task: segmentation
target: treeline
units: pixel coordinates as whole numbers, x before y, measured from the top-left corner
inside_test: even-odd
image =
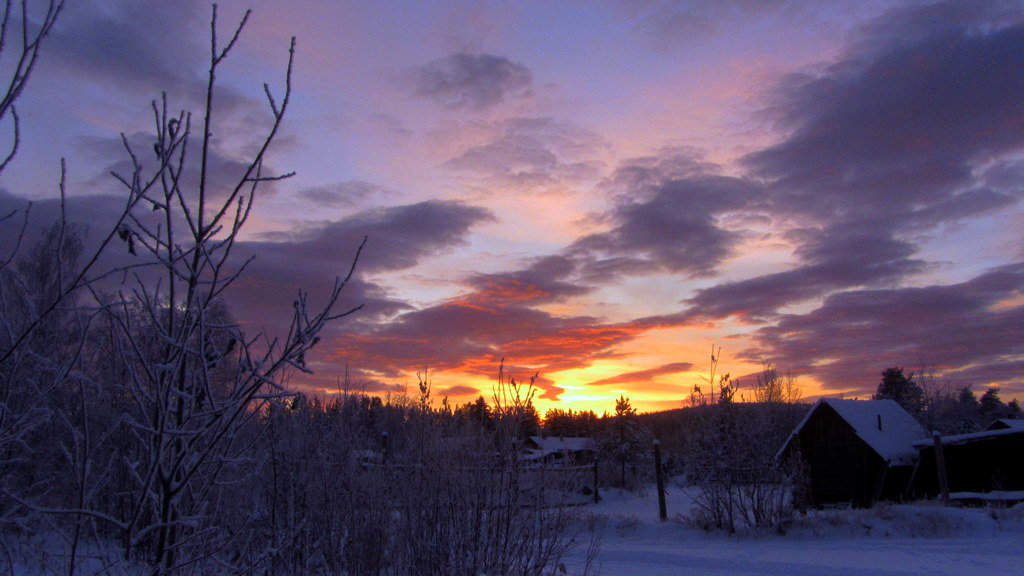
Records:
[[[431,408],[428,390],[416,397],[398,394],[383,398],[344,393],[326,399],[295,394],[276,394],[255,402],[212,457],[191,453],[188,441],[201,438],[203,431],[178,428],[184,446],[173,455],[199,465],[184,469],[190,480],[163,472],[171,464],[152,452],[172,448],[147,442],[153,436],[143,430],[136,389],[110,385],[102,371],[127,368],[113,361],[76,378],[56,381],[35,401],[27,433],[5,446],[0,497],[0,532],[7,557],[50,573],[85,574],[100,572],[170,574],[200,573],[323,574],[553,574],[573,547],[586,540],[574,510],[568,506],[575,478],[535,476],[537,464],[523,460],[522,435],[537,431],[530,389],[509,378],[499,381],[511,402],[488,404],[483,418],[469,406]],[[219,364],[210,368],[222,374],[210,382],[214,397],[222,396],[233,375]],[[90,337],[88,357],[117,357],[104,340]],[[157,484],[169,480],[186,487],[167,502]],[[163,535],[162,504],[178,512],[169,518],[174,534]],[[96,336],[110,329],[101,322],[92,328]],[[224,364],[239,360],[233,352]]]
[[[1024,419],[1024,412],[1016,399],[1006,403],[1000,398],[1000,387],[989,387],[978,397],[970,385],[957,387],[930,376],[923,370],[917,373],[904,371],[902,367],[891,367],[882,371],[881,379],[873,398],[880,399],[886,398],[894,400],[924,425],[926,429],[937,431],[943,434],[957,434],[981,431],[997,419]]]

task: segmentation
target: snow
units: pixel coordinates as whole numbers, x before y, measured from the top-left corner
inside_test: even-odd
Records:
[[[998,502],[1024,502],[1024,491],[993,491],[984,493],[976,492],[950,492],[949,497],[954,500],[974,500]]]
[[[890,463],[900,465],[914,464],[918,455],[913,443],[930,437],[922,426],[896,402],[890,399],[876,400],[853,400],[830,398],[820,398],[794,430],[794,434],[799,432],[821,404],[826,404],[833,409],[854,429],[855,433],[885,460]],[[786,449],[784,445],[779,454]]]
[[[538,450],[549,452],[570,452],[590,450],[597,450],[597,443],[592,438],[586,437],[553,437],[531,436],[530,440],[536,445]]]
[[[707,576],[961,576],[1005,576],[1024,573],[1024,503],[1013,507],[969,508],[944,507],[932,502],[910,505],[882,505],[866,510],[854,509],[815,511],[797,517],[784,535],[757,532],[734,535],[706,532],[690,526],[684,518],[694,510],[693,491],[676,483],[671,483],[667,496],[670,520],[659,522],[657,494],[651,487],[639,493],[613,489],[602,490],[602,502],[575,508],[583,518],[575,552],[565,563],[566,574],[583,574],[588,540],[593,535],[600,536],[600,548],[589,573],[603,576],[668,575]],[[8,565],[16,576],[62,573],[61,558],[54,556],[46,563]],[[102,573],[102,553],[89,549],[82,554],[87,557],[78,573]],[[130,566],[115,573],[130,575],[145,573],[142,566]]]
[[[979,440],[1004,436],[1018,435],[1024,433],[1024,428],[1015,428],[994,429],[978,432],[954,435],[941,436],[943,445],[950,445],[968,443],[975,440]],[[913,442],[915,447],[923,447],[931,445],[933,440]]]
[[[659,522],[657,497],[652,489],[641,495],[606,489],[602,503],[585,507],[591,524],[602,537],[600,550],[594,564],[602,576],[686,574],[692,576],[734,575],[800,576],[929,575],[1005,575],[1022,573],[1024,554],[1020,544],[1024,535],[1024,504],[1011,508],[950,508],[931,503],[912,505],[883,505],[865,511],[856,509],[816,511],[797,517],[785,535],[758,533],[731,536],[723,533],[708,533],[688,525],[683,519],[693,508],[693,502],[677,486],[668,492],[670,520]],[[582,551],[567,565],[568,573],[582,573]]]
[[[993,430],[1004,428],[1012,428],[1020,430],[1024,430],[1024,420],[1020,419],[998,419],[991,424],[988,429]]]

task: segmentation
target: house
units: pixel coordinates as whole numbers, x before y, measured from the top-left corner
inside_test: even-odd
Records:
[[[940,437],[945,465],[948,488],[953,498],[966,494],[962,499],[976,499],[979,494],[1007,493],[1024,491],[1024,426],[1020,426],[1021,420],[998,420],[986,431]],[[939,494],[938,475],[934,442],[929,440],[914,444],[919,452],[919,458],[911,486],[911,494],[918,497],[933,497]],[[1002,421],[1001,427],[996,425]]]
[[[841,503],[865,507],[882,500],[900,500],[904,495],[918,456],[913,442],[928,438],[926,430],[894,400],[851,400],[824,398],[816,402],[776,455],[780,459],[799,457],[805,466],[810,503],[818,506]]]
[[[594,462],[598,449],[598,445],[592,438],[584,437],[554,437],[530,436],[524,443],[526,451],[525,459],[532,461],[547,463],[557,463],[569,466],[576,465],[588,465]]]
[[[598,499],[598,490],[596,469],[594,465],[599,447],[593,439],[585,437],[554,437],[532,436],[524,441],[525,453],[523,457],[525,464],[520,480],[520,486],[524,489],[536,491],[551,504],[585,504]]]

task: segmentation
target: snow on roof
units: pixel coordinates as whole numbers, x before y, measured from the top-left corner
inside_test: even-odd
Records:
[[[998,419],[988,426],[987,430],[1008,429],[1006,428],[1013,429],[1024,430],[1024,420],[1020,419]]]
[[[851,400],[831,398],[821,398],[811,409],[793,432],[798,433],[822,404],[828,405],[845,421],[853,428],[856,434],[886,461],[895,464],[909,464],[916,460],[917,452],[914,446],[915,441],[928,438],[927,432],[912,416],[897,403],[891,399],[877,400]]]
[[[551,437],[531,436],[530,438],[540,451],[546,452],[559,452],[557,451],[570,452],[588,450],[597,450],[596,442],[592,438],[586,437]]]
[[[1013,427],[993,430],[987,430],[979,432],[954,435],[941,436],[942,443],[946,445],[961,444],[973,441],[998,437],[1024,434],[1024,427]],[[933,445],[933,440],[913,442],[916,448],[922,448]]]
[[[1002,502],[1019,502],[1024,501],[1024,491],[995,491],[987,493],[967,492],[951,492],[948,496],[953,500],[976,500]]]

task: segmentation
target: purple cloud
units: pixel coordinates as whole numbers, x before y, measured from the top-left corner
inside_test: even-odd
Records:
[[[821,307],[806,314],[782,316],[775,325],[761,328],[756,333],[759,347],[742,353],[749,360],[771,358],[777,366],[792,368],[794,373],[811,375],[822,380],[832,389],[840,389],[861,393],[871,392],[877,384],[877,372],[886,366],[924,364],[959,380],[960,384],[1020,381],[1019,365],[1024,339],[1024,307],[1018,303],[1024,291],[1024,264],[1016,264],[988,272],[966,282],[945,286],[847,291],[828,296]],[[965,381],[972,377],[985,378],[981,381]]]
[[[795,269],[705,288],[688,300],[694,315],[718,319],[738,314],[756,322],[770,319],[780,307],[850,288],[891,285],[926,269],[926,263],[915,258],[917,235],[948,222],[992,212],[1018,203],[1022,195],[1020,163],[1000,157],[1024,147],[1024,31],[1019,14],[1012,24],[980,26],[977,17],[963,18],[966,7],[943,4],[921,9],[893,12],[869,25],[843,59],[816,76],[801,75],[788,78],[779,90],[773,115],[790,134],[780,143],[743,158],[753,177],[768,180],[765,196],[759,204],[779,222],[797,226],[787,234],[799,263]]]
[[[417,204],[370,210],[311,229],[274,235],[274,240],[248,241],[239,243],[239,253],[256,257],[240,280],[234,303],[238,308],[240,317],[265,320],[271,317],[287,320],[290,316],[290,302],[299,288],[308,289],[315,295],[317,290],[327,291],[336,277],[345,275],[363,238],[369,238],[357,266],[358,274],[344,294],[338,309],[347,309],[361,304],[365,307],[355,322],[368,322],[392,315],[409,307],[405,303],[387,296],[385,289],[361,279],[368,273],[399,270],[414,266],[423,259],[462,244],[471,227],[494,218],[485,210],[456,202],[428,201]]]
[[[696,277],[712,275],[719,265],[734,253],[740,239],[737,233],[718,226],[717,217],[727,213],[743,210],[761,191],[759,185],[742,179],[715,175],[701,175],[660,183],[643,192],[650,196],[643,200],[629,201],[618,207],[608,216],[615,226],[609,231],[592,234],[579,239],[567,251],[568,255],[592,262],[585,265],[591,278],[613,277],[623,273],[636,273],[660,270]]]
[[[925,269],[927,265],[922,260],[910,258],[917,250],[912,244],[886,236],[884,231],[872,234],[869,230],[800,231],[794,235],[807,237],[795,252],[803,264],[791,270],[759,276],[744,280],[719,284],[699,290],[685,302],[692,306],[691,317],[719,320],[732,316],[744,317],[748,321],[760,322],[770,320],[779,308],[850,287],[890,284]]]
[[[209,61],[209,20],[212,14],[209,3],[191,0],[170,3],[156,2],[86,0],[67,4],[46,46],[45,67],[51,58],[63,75],[73,75],[109,88],[120,89],[133,97],[156,98],[162,92],[168,92],[172,102],[184,101],[187,108],[204,102]],[[262,104],[253,102],[227,86],[220,86],[215,100],[220,111],[232,112],[249,109]],[[241,18],[241,12],[220,10],[218,26],[221,37],[233,33]],[[192,33],[168,33],[181,30],[196,31]]]
[[[979,209],[960,211],[938,210],[954,203],[992,209],[1020,198],[993,200],[991,191],[981,202],[963,202],[959,195],[970,194],[969,200],[980,200],[975,189],[975,170],[984,163],[1020,149],[1024,142],[1024,28],[1019,17],[1014,25],[979,27],[976,22],[946,21],[940,25],[933,19],[958,14],[959,10],[935,11],[918,14],[930,18],[926,27],[906,18],[876,22],[857,46],[872,45],[866,53],[851,52],[820,75],[794,75],[782,84],[773,115],[791,135],[779,144],[747,156],[743,161],[755,176],[773,181],[772,208],[784,213],[833,222],[875,221],[899,229],[930,227],[941,222],[979,214]],[[907,36],[899,30],[914,30]]]
[[[476,299],[485,300],[499,306],[509,304],[533,305],[561,301],[570,297],[583,295],[592,291],[591,287],[570,281],[577,269],[577,265],[572,259],[556,255],[539,258],[525,269],[504,273],[476,274],[470,277],[467,283],[477,291]]]
[[[62,66],[79,73],[117,83],[126,83],[153,94],[172,87],[188,86],[198,80],[208,57],[208,41],[203,35],[169,34],[167,28],[172,22],[175,29],[209,30],[201,24],[211,15],[208,4],[194,0],[173,3],[103,2],[96,0],[70,3],[54,30],[48,49]]]
[[[505,57],[485,53],[477,54],[459,52],[426,64],[416,69],[413,75],[414,95],[430,99],[448,108],[457,109],[485,110],[504,102],[507,98],[531,95],[532,75],[524,65],[513,62]]]

